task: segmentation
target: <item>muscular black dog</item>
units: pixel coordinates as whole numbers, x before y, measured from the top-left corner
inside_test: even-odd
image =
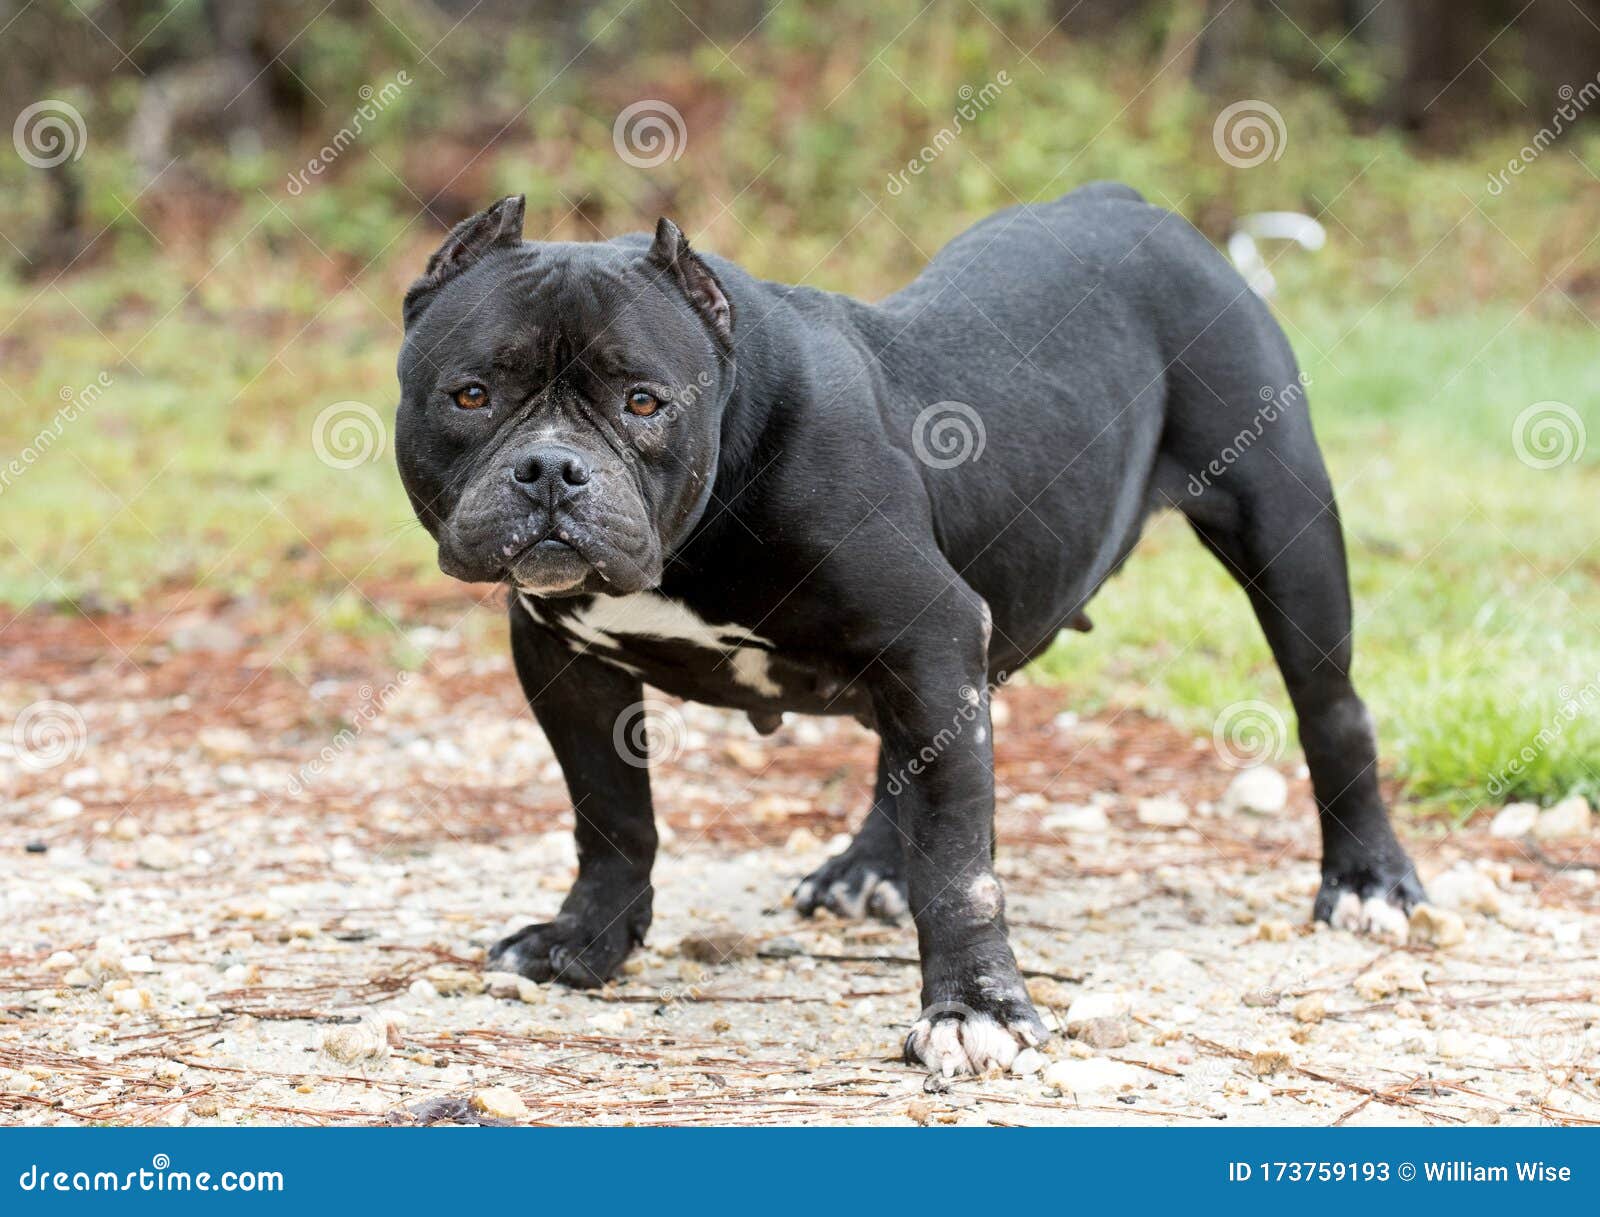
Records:
[[[950,242],[910,286],[875,305],[804,287],[761,282],[727,261],[693,252],[677,226],[594,244],[524,242],[520,196],[458,224],[405,297],[396,452],[405,487],[449,575],[511,585],[511,649],[526,695],[563,768],[574,805],[580,874],[554,922],[529,926],[492,949],[492,967],[588,987],[610,978],[650,925],[655,831],[648,775],[633,740],[645,682],[684,698],[743,709],[765,730],[785,711],[855,714],[881,736],[876,796],[854,844],[799,886],[798,909],[913,916],[922,960],[924,1009],[907,1039],[907,1054],[943,1074],[1003,1067],[1044,1036],[1007,941],[1002,893],[992,867],[993,781],[988,697],[994,682],[1044,651],[1129,553],[1153,509],[1176,508],[1246,590],[1291,694],[1320,812],[1324,860],[1315,916],[1359,925],[1409,909],[1423,894],[1380,801],[1373,727],[1350,681],[1351,617],[1341,528],[1288,343],[1265,307],[1194,228],[1125,187],[1104,183],[992,216]]]

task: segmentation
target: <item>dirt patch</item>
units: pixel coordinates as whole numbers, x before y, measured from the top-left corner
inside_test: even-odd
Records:
[[[482,981],[482,948],[506,930],[553,914],[575,868],[559,771],[525,708],[488,611],[461,618],[460,599],[369,589],[424,661],[406,674],[393,664],[393,637],[340,634],[280,608],[185,595],[112,617],[26,615],[9,623],[0,700],[13,724],[45,702],[65,725],[57,765],[36,767],[43,736],[0,741],[5,800],[0,839],[0,1119],[32,1123],[413,1123],[440,1119],[561,1123],[1036,1122],[1600,1122],[1600,905],[1594,841],[1524,842],[1407,818],[1408,841],[1441,904],[1457,905],[1466,939],[1446,947],[1378,942],[1305,924],[1317,876],[1314,814],[1305,780],[1290,771],[1289,808],[1275,817],[1224,813],[1218,804],[1231,777],[1209,742],[1132,713],[1078,721],[1063,689],[1008,687],[996,723],[1001,861],[1017,952],[1052,1027],[1085,995],[1096,1019],[1053,1041],[1044,1075],[964,1081],[933,1092],[897,1055],[919,1001],[912,929],[799,918],[787,905],[794,884],[840,845],[866,805],[873,739],[851,722],[793,719],[764,739],[740,717],[683,706],[680,744],[655,779],[665,836],[650,943],[611,989],[589,994]],[[1172,797],[1188,811],[1145,810],[1139,800]]]

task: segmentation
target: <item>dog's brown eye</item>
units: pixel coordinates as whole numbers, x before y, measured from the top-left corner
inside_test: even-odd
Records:
[[[647,417],[655,413],[661,404],[653,394],[643,390],[634,390],[627,396],[627,410],[636,416]]]
[[[483,386],[478,384],[472,384],[457,390],[453,395],[453,399],[458,407],[465,409],[477,409],[487,406],[489,402],[489,394]]]

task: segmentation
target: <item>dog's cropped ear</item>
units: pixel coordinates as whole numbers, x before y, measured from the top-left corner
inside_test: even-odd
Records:
[[[469,268],[492,249],[520,244],[524,226],[525,195],[505,197],[488,208],[458,223],[430,258],[424,273],[407,291],[403,306],[404,324],[409,327],[435,291],[457,275]]]
[[[653,244],[647,256],[651,263],[670,274],[707,325],[723,350],[731,352],[733,343],[733,320],[731,304],[721,285],[707,264],[691,250],[688,240],[673,221],[662,216],[656,227]]]

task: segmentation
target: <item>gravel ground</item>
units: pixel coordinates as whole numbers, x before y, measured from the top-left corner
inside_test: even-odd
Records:
[[[898,1061],[898,1046],[919,1005],[912,929],[797,917],[788,904],[793,884],[840,846],[864,807],[874,757],[871,736],[852,723],[792,718],[775,736],[759,738],[742,718],[688,706],[656,783],[665,828],[652,934],[619,983],[597,994],[546,989],[480,973],[483,947],[505,931],[553,914],[575,868],[559,774],[520,697],[491,611],[461,614],[458,600],[378,588],[367,592],[424,662],[400,676],[392,631],[333,630],[280,606],[188,595],[120,615],[23,615],[4,628],[8,659],[0,694],[13,730],[0,734],[0,924],[0,1121],[45,1124],[323,1124],[440,1121],[571,1123],[1600,1123],[1600,908],[1592,818],[1570,807],[1527,834],[1495,835],[1484,816],[1464,830],[1404,813],[1408,839],[1439,908],[1386,942],[1306,924],[1316,880],[1315,822],[1307,784],[1286,757],[1287,808],[1270,816],[1229,808],[1230,771],[1206,741],[1131,713],[1078,721],[1066,690],[1010,687],[997,702],[1000,857],[1017,953],[1055,1037],[1041,1073],[933,1085]]]

